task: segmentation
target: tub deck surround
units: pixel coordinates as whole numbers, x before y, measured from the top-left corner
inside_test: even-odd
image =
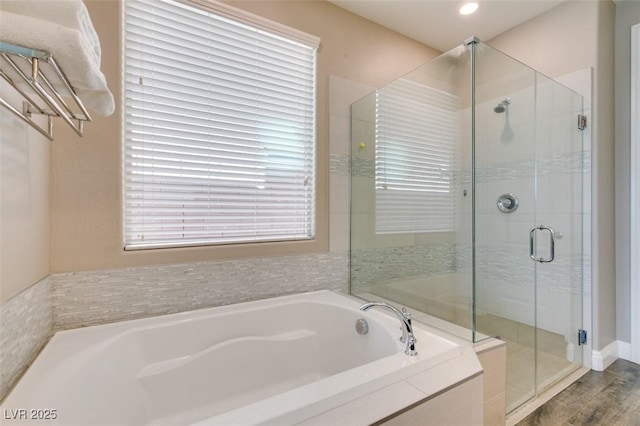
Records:
[[[386,403],[379,403],[361,420],[362,424],[387,418],[403,408],[428,398],[483,372],[470,344],[415,323],[418,356],[405,356],[398,319],[382,311],[359,312],[360,300],[326,290],[252,302],[58,332],[54,336],[2,405],[2,411],[28,407],[45,407],[57,410],[57,420],[33,420],[33,424],[152,425],[201,424],[291,424],[318,419],[347,404],[379,399],[391,389],[402,389]],[[359,335],[355,329],[355,320],[365,318],[369,324],[369,334]],[[16,420],[16,424],[30,424],[24,420]]]

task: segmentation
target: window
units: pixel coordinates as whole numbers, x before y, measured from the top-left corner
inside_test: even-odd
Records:
[[[405,79],[400,79],[376,91],[375,146],[375,228],[377,234],[452,231],[454,224],[453,164],[458,134],[457,97]]]
[[[232,243],[310,239],[314,233],[315,72],[317,39],[220,4],[212,3],[217,12],[170,0],[126,0],[125,5],[124,58],[124,229],[126,249],[188,246]],[[247,24],[247,16],[260,24]],[[243,19],[229,18],[235,13]]]

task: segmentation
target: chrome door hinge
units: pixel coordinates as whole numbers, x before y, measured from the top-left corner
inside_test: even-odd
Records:
[[[587,331],[582,329],[578,330],[578,343],[579,345],[583,345],[587,344]]]
[[[584,115],[578,115],[578,129],[580,130],[584,130],[587,126],[587,117]]]

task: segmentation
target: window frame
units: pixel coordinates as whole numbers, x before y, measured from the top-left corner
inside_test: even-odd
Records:
[[[312,116],[313,124],[311,132],[312,138],[312,160],[311,177],[314,183],[311,198],[311,235],[307,238],[283,238],[213,242],[209,241],[198,243],[185,242],[181,243],[177,241],[169,244],[132,245],[127,243],[126,236],[126,192],[125,187],[127,183],[126,172],[126,136],[127,128],[125,119],[127,112],[125,105],[127,89],[125,75],[127,68],[125,64],[126,40],[126,33],[127,29],[124,23],[121,28],[122,40],[121,46],[123,63],[121,68],[123,77],[122,92],[122,135],[121,139],[123,144],[122,193],[123,230],[124,250],[128,251],[204,247],[213,248],[237,245],[246,246],[255,244],[262,245],[269,243],[273,243],[277,245],[307,245],[312,242],[316,246],[318,233],[320,233],[319,243],[325,241],[326,225],[318,227],[318,216],[322,214],[318,204],[319,200],[318,181],[319,174],[318,166],[318,138],[317,125],[319,116],[318,101],[319,84],[318,79],[318,49],[320,41],[317,37],[228,5],[214,1],[202,0],[173,0],[173,3],[185,5],[203,10],[254,28],[260,31],[265,31],[277,37],[283,37],[291,41],[304,44],[313,48],[313,79],[311,103],[313,107]],[[124,19],[127,14],[126,5],[122,4],[121,11]]]

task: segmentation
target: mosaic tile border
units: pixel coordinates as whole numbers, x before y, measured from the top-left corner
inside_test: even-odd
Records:
[[[374,179],[375,177],[375,161],[371,159],[367,159],[359,158],[354,156],[351,160],[351,170],[352,176],[368,177]]]
[[[330,153],[330,173],[343,176],[350,176],[350,160],[349,156],[336,153]]]
[[[455,243],[442,243],[440,244],[430,244],[395,247],[359,249],[354,249],[351,256],[352,267],[351,272],[351,279],[352,291],[357,293],[376,285],[384,285],[390,281],[412,277],[450,273],[456,271]]]
[[[554,155],[537,159],[537,163],[532,159],[494,163],[487,165],[479,165],[476,169],[476,183],[485,183],[499,181],[532,178],[535,169],[539,176],[577,174],[588,174],[591,170],[591,153],[587,151]],[[350,167],[348,163],[348,156],[337,154],[331,154],[331,172],[342,175],[346,175],[350,172],[352,176],[375,178],[375,160],[352,157]],[[453,183],[471,184],[471,170],[466,168],[452,171]]]
[[[534,269],[536,265],[528,256],[528,247],[524,245],[496,246],[482,245],[477,247],[476,254],[476,277],[481,280],[490,281],[512,280],[512,273],[521,273],[520,278],[514,285],[525,286],[535,286],[559,293],[565,293],[578,294],[584,292],[590,292],[591,277],[590,270],[590,257],[581,253],[571,253],[567,255],[558,255],[553,263],[543,264],[537,264],[537,283],[534,279]],[[461,244],[457,246],[458,259],[456,272],[471,274],[471,245]]]
[[[49,339],[52,333],[51,278],[46,277],[0,305],[0,401],[2,401],[15,382],[33,361],[43,346]]]
[[[119,321],[237,303],[288,294],[326,289],[344,292],[348,292],[348,256],[343,253],[321,253],[315,254],[180,264],[158,265],[145,267],[56,274],[52,275],[53,330],[55,331]]]

